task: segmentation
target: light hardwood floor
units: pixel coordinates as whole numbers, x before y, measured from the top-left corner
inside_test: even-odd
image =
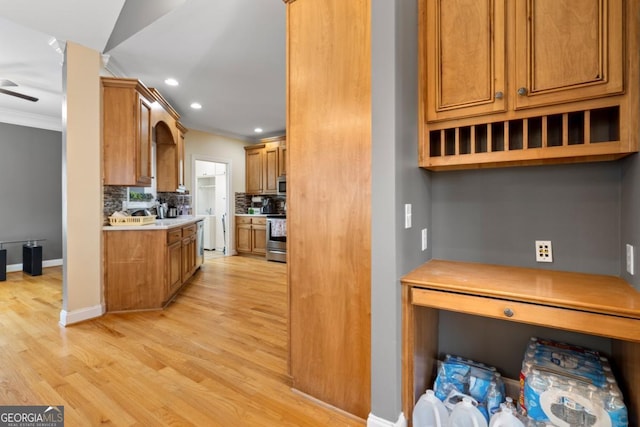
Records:
[[[101,425],[128,426],[364,426],[364,422],[317,404],[291,390],[287,374],[286,285],[286,265],[249,257],[234,256],[207,260],[172,305],[163,311],[111,314],[65,328],[57,324],[61,307],[62,291],[61,268],[45,268],[42,276],[33,277],[20,273],[7,273],[7,282],[0,282],[0,405],[64,405],[66,426],[84,426]]]

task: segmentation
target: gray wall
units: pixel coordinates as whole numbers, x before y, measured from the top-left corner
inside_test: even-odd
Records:
[[[433,173],[432,201],[434,258],[510,265],[548,269],[619,275],[620,231],[620,162],[606,162],[601,163],[445,172]],[[553,263],[535,263],[535,240],[552,240]]]
[[[61,194],[62,160],[62,137],[60,132],[0,123],[0,240],[18,240],[35,238],[48,239],[43,244],[43,260],[62,259],[62,198]],[[7,264],[22,264],[22,245],[7,246]]]
[[[417,5],[415,0],[392,1],[374,0],[372,6],[372,229],[371,340],[372,386],[371,411],[375,416],[395,422],[401,411],[401,328],[400,277],[429,259],[429,251],[420,251],[420,229],[430,227],[429,182],[427,173],[417,167]],[[412,203],[413,228],[404,230],[404,203]]]
[[[640,292],[640,269],[638,252],[640,251],[640,157],[637,153],[621,161],[621,211],[620,252],[619,256],[621,277],[631,284]],[[635,274],[632,276],[626,272],[626,254],[625,245],[630,244],[634,246],[635,264]]]

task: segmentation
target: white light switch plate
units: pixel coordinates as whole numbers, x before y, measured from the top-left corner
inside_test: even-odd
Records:
[[[405,229],[411,228],[412,226],[412,214],[411,209],[412,211],[412,205],[410,204],[405,204]]]

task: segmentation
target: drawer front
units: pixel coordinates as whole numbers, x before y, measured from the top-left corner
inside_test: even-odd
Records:
[[[187,226],[182,228],[182,237],[186,237],[194,235],[196,233],[196,229],[197,227],[194,223],[193,225]]]
[[[175,229],[171,229],[167,231],[167,244],[171,244],[181,239],[182,237],[182,230],[179,228]]]
[[[239,224],[251,224],[251,219],[250,217],[236,216],[236,223]]]
[[[585,312],[575,310],[504,300],[415,288],[412,288],[412,304],[463,313],[555,328],[631,341],[640,342],[640,320],[609,315]]]
[[[252,218],[252,224],[261,225],[266,225],[266,218],[264,217],[259,217],[257,218]]]

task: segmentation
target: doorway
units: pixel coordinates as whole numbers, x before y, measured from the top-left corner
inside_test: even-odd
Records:
[[[204,216],[204,240],[205,258],[229,255],[231,242],[229,228],[230,196],[230,185],[231,181],[229,160],[220,159],[199,155],[193,155],[192,168],[193,174],[192,179],[194,214]]]

